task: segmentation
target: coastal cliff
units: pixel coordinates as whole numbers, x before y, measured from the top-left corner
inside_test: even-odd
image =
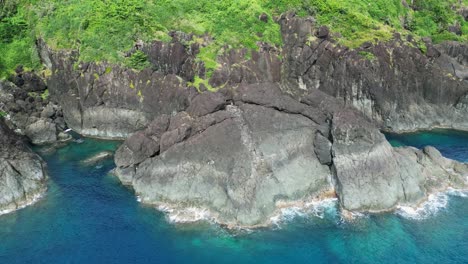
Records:
[[[124,54],[126,58],[144,58],[143,67],[132,68],[125,65],[104,61],[82,62],[82,49],[56,49],[40,38],[36,46],[41,61],[47,68],[40,91],[47,87],[49,95],[48,102],[38,101],[35,108],[27,110],[37,116],[24,118],[25,106],[10,120],[37,144],[55,142],[59,136],[59,129],[70,128],[85,136],[126,140],[116,152],[114,174],[124,183],[132,187],[142,202],[180,211],[190,217],[190,209],[206,210],[214,221],[231,226],[265,226],[281,206],[332,196],[338,198],[342,209],[359,212],[379,212],[391,210],[400,205],[417,205],[433,193],[450,187],[466,188],[468,171],[467,165],[444,158],[436,149],[393,148],[380,131],[402,132],[439,127],[468,130],[468,45],[450,40],[436,45],[428,38],[419,39],[393,32],[392,37],[382,41],[365,42],[352,49],[339,41],[339,35],[320,23],[312,16],[297,16],[295,12],[287,12],[274,18],[281,34],[282,46],[257,40],[255,49],[226,47],[219,50],[213,66],[200,59],[203,49],[215,42],[208,34],[200,35],[171,31],[168,35],[169,40],[139,41]],[[269,16],[261,14],[257,19],[263,23],[271,23]],[[37,99],[23,94],[20,101]],[[14,86],[7,89],[15,97]],[[15,77],[25,75],[19,70]]]
[[[50,63],[52,74],[48,82],[51,98],[62,106],[64,117],[70,127],[84,135],[108,138],[128,138],[115,154],[116,167],[114,172],[124,184],[132,186],[142,202],[182,211],[190,207],[208,211],[216,221],[232,226],[254,226],[266,224],[281,204],[336,195],[343,209],[362,212],[377,212],[391,210],[400,205],[416,205],[431,193],[449,187],[465,187],[468,170],[464,164],[447,160],[434,149],[392,148],[379,129],[397,132],[438,127],[465,129],[467,112],[464,101],[468,88],[464,75],[466,46],[458,43],[448,43],[438,46],[427,43],[428,50],[425,54],[412,42],[397,35],[389,42],[365,45],[357,49],[349,49],[336,43],[327,28],[315,25],[312,19],[299,18],[290,13],[279,18],[285,44],[282,50],[263,44],[246,59],[246,49],[231,50],[218,58],[221,68],[215,69],[210,80],[194,87],[196,77],[205,74],[203,65],[195,60],[199,48],[198,44],[185,44],[191,36],[175,32],[171,43],[153,42],[138,48],[148,56],[151,67],[140,71],[116,67],[106,63],[77,63],[77,55],[72,52],[53,52],[44,43],[40,43],[41,57]],[[363,56],[361,50],[374,54],[372,60]]]

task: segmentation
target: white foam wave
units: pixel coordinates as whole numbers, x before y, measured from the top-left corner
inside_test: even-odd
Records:
[[[447,192],[439,192],[441,193],[433,194],[429,195],[427,200],[418,207],[404,206],[398,206],[396,213],[401,216],[405,218],[416,220],[422,220],[435,215],[436,214],[447,206],[449,198]]]
[[[453,196],[464,197],[468,197],[468,190],[463,190],[451,188],[448,188],[447,193],[448,195]]]
[[[325,218],[328,215],[337,215],[337,198],[328,198],[326,199],[318,200],[314,200],[298,205],[290,206],[286,206],[280,209],[277,214],[270,218],[270,222],[274,225],[279,227],[281,223],[293,221],[297,217],[303,217],[301,218],[310,217],[317,217],[321,219]]]
[[[215,219],[208,210],[194,207],[190,207],[181,209],[170,207],[166,205],[157,206],[157,209],[165,213],[167,218],[169,222],[174,223],[192,223],[206,220],[211,221]]]
[[[0,215],[8,214],[24,208],[33,204],[34,204],[43,198],[44,194],[35,194],[34,196],[29,199],[25,202],[19,203],[17,207],[15,208],[11,208],[3,210],[0,210]]]

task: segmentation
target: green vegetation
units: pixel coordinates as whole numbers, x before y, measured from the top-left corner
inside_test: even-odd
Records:
[[[47,88],[41,95],[41,97],[43,100],[47,100],[49,96],[49,92]]]
[[[129,58],[127,66],[128,66],[135,69],[140,70],[150,67],[150,63],[149,62],[146,54],[139,50],[137,51],[130,56],[132,57]],[[107,68],[106,71],[107,73]]]
[[[375,59],[376,58],[374,54],[370,52],[364,51],[360,51],[357,53],[366,59],[371,61]]]
[[[18,4],[19,0],[0,0],[0,79],[5,78],[10,74],[11,74],[18,64],[23,65],[26,70],[39,68],[40,64],[38,55],[34,45],[35,41],[35,37],[30,27],[31,23],[28,19],[25,8],[18,8]]]
[[[45,39],[50,47],[57,49],[79,49],[81,61],[106,61],[139,69],[149,66],[146,56],[139,51],[128,57],[124,56],[137,41],[170,40],[167,33],[172,30],[195,33],[197,37],[192,40],[205,44],[198,56],[198,60],[203,61],[208,72],[207,79],[217,66],[216,58],[219,53],[226,49],[241,47],[256,48],[256,43],[262,41],[278,46],[282,45],[279,25],[273,21],[275,17],[288,10],[295,10],[299,16],[313,15],[319,24],[329,26],[332,31],[340,34],[339,40],[341,44],[356,48],[366,41],[389,40],[395,31],[405,34],[413,34],[416,38],[431,37],[436,42],[447,40],[468,41],[468,23],[456,12],[463,6],[468,6],[468,0],[407,0],[407,4],[400,0],[234,0],[106,0],[0,0],[0,78],[7,77],[19,63],[30,69],[40,69],[38,55],[34,48],[34,41],[39,37]],[[459,36],[448,31],[448,27],[458,24],[463,34]],[[258,19],[262,14],[266,15],[265,22]],[[212,40],[206,41],[205,34],[211,36]]]
[[[198,76],[196,76],[193,83],[191,85],[197,89],[200,93],[202,90],[202,85],[207,90],[213,92],[217,91],[219,88],[223,88],[221,87],[216,87],[218,88],[213,87],[209,84],[209,80],[207,79],[203,79]]]
[[[0,110],[0,118],[6,117],[7,115],[7,113],[3,111]]]

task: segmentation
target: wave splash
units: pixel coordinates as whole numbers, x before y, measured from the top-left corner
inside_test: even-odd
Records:
[[[0,210],[0,215],[8,214],[22,209],[29,206],[34,204],[40,200],[46,195],[44,194],[40,193],[38,194],[34,194],[33,196],[26,200],[18,203],[16,207],[16,208],[7,209],[3,210]]]
[[[302,203],[298,205],[292,206],[286,206],[279,209],[278,213],[274,216],[270,218],[270,221],[274,226],[279,227],[283,223],[292,221],[298,217],[303,218],[312,217],[316,217],[322,219],[327,217],[334,218],[339,215],[338,202],[338,198],[325,198],[327,199],[314,200],[307,202]]]
[[[450,196],[468,197],[468,190],[463,190],[457,189],[449,188],[445,191],[429,195],[427,200],[417,207],[405,206],[397,206],[396,214],[405,218],[415,220],[422,220],[426,219],[435,215],[439,212],[447,207],[449,200]]]

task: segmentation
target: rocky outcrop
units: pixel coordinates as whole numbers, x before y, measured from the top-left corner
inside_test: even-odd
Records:
[[[187,80],[176,74],[189,74],[190,70],[186,66],[172,63],[193,57],[187,49],[182,51],[177,43],[154,43],[155,47],[149,46],[142,50],[153,51],[157,52],[150,55],[148,60],[158,62],[154,69],[147,69],[140,71],[136,71],[105,63],[77,63],[77,53],[71,52],[53,52],[41,41],[39,44],[41,57],[50,64],[53,73],[48,82],[51,99],[63,106],[63,115],[68,126],[82,135],[106,138],[126,138],[132,133],[145,127],[158,115],[175,113],[187,109],[189,98],[195,94],[195,90],[187,89]],[[172,56],[163,55],[158,53],[159,49],[167,50]],[[162,63],[168,67],[161,67]]]
[[[70,136],[61,132],[67,128],[62,114],[61,107],[49,101],[47,87],[40,77],[33,73],[20,71],[20,67],[17,74],[11,78],[15,83],[4,81],[0,81],[0,111],[5,112],[8,124],[13,129],[18,133],[25,135],[30,139],[33,144],[46,144],[69,140]]]
[[[0,209],[0,213],[7,212],[18,209],[35,201],[46,192],[46,186],[47,174],[45,169],[45,165],[41,158],[30,150],[20,137],[15,134],[9,129],[1,118],[0,119]]]
[[[201,115],[182,112],[170,118],[164,117],[157,120],[148,128],[131,136],[117,151],[115,160],[118,167],[115,172],[122,182],[132,186],[143,203],[170,206],[179,209],[190,207],[208,209],[216,221],[231,226],[253,226],[265,224],[281,204],[315,198],[325,194],[336,193],[344,209],[356,211],[379,211],[390,210],[400,204],[414,204],[421,201],[438,188],[466,186],[465,178],[468,172],[466,165],[444,159],[435,149],[428,148],[423,151],[410,148],[393,149],[374,125],[356,110],[317,90],[302,98],[302,103],[282,92],[277,84],[266,83],[255,85],[244,85],[218,96],[225,98]],[[201,99],[192,101],[191,109],[198,109]]]
[[[413,205],[425,199],[430,193],[449,186],[466,187],[467,165],[445,159],[434,149],[392,148],[379,130],[401,131],[445,127],[468,130],[468,84],[466,80],[466,45],[457,43],[434,45],[428,40],[418,41],[395,34],[392,40],[384,43],[365,43],[356,50],[341,46],[327,27],[316,25],[313,18],[300,18],[291,13],[279,17],[284,43],[281,50],[259,42],[259,50],[230,49],[218,58],[219,67],[215,69],[209,81],[203,65],[195,60],[199,47],[187,34],[173,33],[171,42],[138,43],[128,55],[139,49],[147,55],[152,68],[138,71],[105,63],[77,63],[78,53],[71,51],[53,52],[43,43],[39,42],[41,58],[53,71],[47,85],[53,100],[63,107],[63,116],[69,126],[81,134],[109,138],[127,138],[115,155],[116,168],[114,172],[124,184],[132,186],[142,202],[173,207],[177,209],[192,207],[208,210],[218,222],[230,225],[253,226],[265,224],[281,203],[298,201],[332,193],[338,197],[342,207],[347,210],[376,212],[390,210],[401,204]],[[204,80],[197,92],[191,85],[199,78]],[[207,89],[220,91],[213,93],[203,91]]]
[[[290,93],[301,94],[317,89],[337,98],[346,104],[354,106],[371,119],[383,129],[397,132],[438,127],[444,127],[468,130],[468,123],[465,100],[468,90],[466,56],[468,48],[466,44],[451,42],[436,46],[429,41],[417,42],[411,38],[403,38],[396,33],[391,41],[375,44],[367,43],[356,49],[350,49],[338,44],[331,35],[324,37],[312,19],[300,18],[288,13],[280,18],[284,42],[283,55],[284,56],[282,86],[284,90]]]
[[[333,169],[336,175],[335,182],[338,195],[343,208],[352,211],[376,212],[394,209],[398,205],[413,205],[417,204],[426,198],[428,194],[443,190],[449,187],[462,188],[467,188],[468,165],[445,159],[435,148],[427,147],[423,150],[412,148],[392,148],[383,135],[368,121],[360,117],[358,113],[351,111],[340,111],[334,114],[331,134],[333,138]]]

